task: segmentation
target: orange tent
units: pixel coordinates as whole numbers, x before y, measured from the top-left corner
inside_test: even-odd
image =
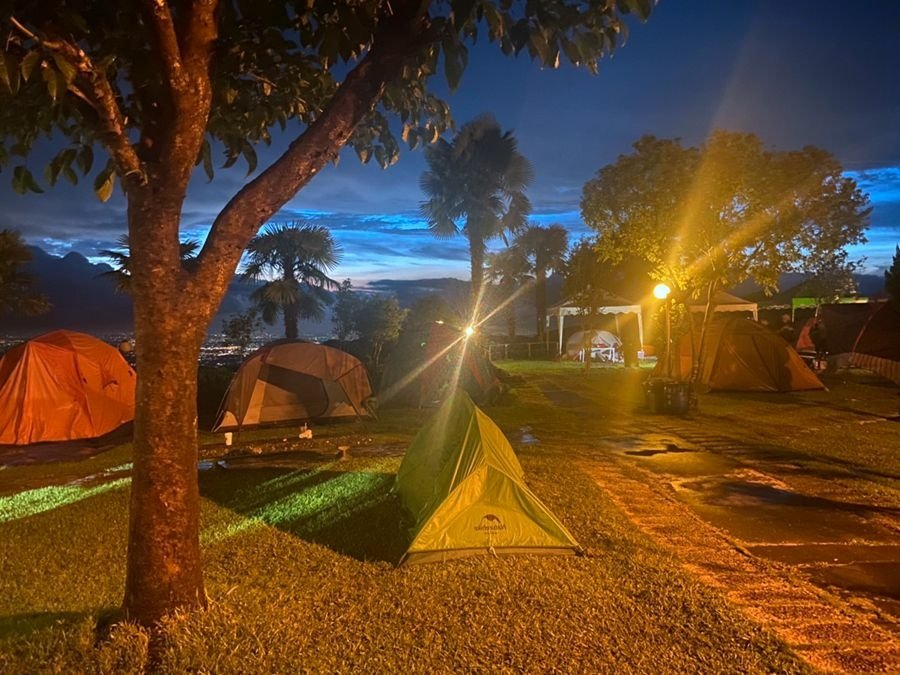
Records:
[[[711,322],[708,330],[704,361],[699,380],[711,390],[777,392],[825,389],[824,385],[806,365],[794,349],[780,337],[766,328],[750,320],[737,318]],[[671,377],[688,380],[692,371],[694,345],[689,333],[683,337],[673,356]],[[665,358],[661,355],[653,374],[665,375]],[[694,337],[699,338],[699,331]]]
[[[26,342],[8,351],[0,360],[0,444],[25,444],[48,441],[61,441],[100,437],[134,418],[136,375],[116,349],[88,335],[69,331],[55,331]]]

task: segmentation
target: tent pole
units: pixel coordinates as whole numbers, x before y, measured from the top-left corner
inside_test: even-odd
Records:
[[[563,341],[564,315],[561,308],[558,314],[558,330],[559,334],[558,338],[559,346],[558,356],[562,357]]]
[[[637,312],[638,331],[639,331],[640,352],[643,353],[644,347],[644,341],[642,321],[642,310],[640,307]]]

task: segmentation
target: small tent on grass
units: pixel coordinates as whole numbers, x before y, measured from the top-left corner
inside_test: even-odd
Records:
[[[804,363],[796,351],[780,337],[759,324],[743,318],[732,318],[710,323],[706,339],[705,357],[699,381],[713,390],[728,391],[784,392],[805,390],[824,389],[824,385]],[[685,381],[691,376],[694,351],[697,347],[689,334],[683,337],[674,355],[672,376]],[[665,375],[665,359],[661,358],[653,372],[657,375]],[[695,331],[693,338],[699,341],[699,331]]]
[[[232,379],[221,406],[214,431],[225,431],[269,423],[282,423],[314,419],[365,416],[369,415],[364,402],[373,395],[366,368],[358,359],[340,350],[322,345],[296,340],[280,340],[260,348],[245,360]]]
[[[490,404],[503,389],[495,369],[478,343],[477,336],[467,340],[463,330],[446,323],[433,321],[404,330],[385,362],[379,397],[380,405],[430,406],[442,400],[451,388],[460,387],[481,405]]]
[[[9,350],[0,360],[0,444],[22,445],[40,442],[77,440],[103,436],[134,418],[136,375],[116,348],[90,336],[76,332],[60,330],[35,338]]]
[[[865,368],[891,380],[900,385],[900,309],[888,302],[877,308],[862,329],[852,349],[850,357],[850,365]]]
[[[608,360],[614,360],[616,351],[621,348],[622,343],[621,339],[609,331],[601,330],[595,330],[591,338],[591,350],[601,350],[600,355]],[[566,342],[566,350],[565,355],[569,358],[582,358],[582,354],[584,347],[585,336],[588,331],[577,331],[570,336]]]
[[[581,549],[565,528],[525,485],[523,470],[510,444],[500,429],[461,391],[456,391],[441,407],[415,438],[406,453],[397,476],[395,489],[403,505],[414,518],[412,542],[400,563],[430,562],[493,553],[575,554]]]

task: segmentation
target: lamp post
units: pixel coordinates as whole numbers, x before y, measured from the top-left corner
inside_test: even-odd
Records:
[[[666,361],[665,372],[667,377],[671,377],[671,329],[670,306],[669,298],[671,291],[670,287],[664,283],[659,283],[654,287],[653,292],[654,297],[664,301],[665,316],[666,322],[666,342],[665,357]]]

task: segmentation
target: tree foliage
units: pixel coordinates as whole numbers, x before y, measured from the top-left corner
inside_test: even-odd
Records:
[[[298,335],[298,321],[302,318],[323,318],[325,306],[333,301],[327,290],[338,288],[338,282],[327,275],[340,261],[341,249],[325,227],[295,222],[285,225],[271,224],[251,241],[247,249],[248,260],[243,270],[243,279],[264,282],[251,295],[251,299],[257,304],[262,320],[269,325],[274,324],[280,312],[284,323],[285,337],[295,339]]]
[[[5,229],[0,231],[0,316],[7,314],[19,314],[30,315],[39,314],[49,309],[49,304],[46,298],[34,289],[35,279],[24,271],[24,267],[30,262],[32,256],[21,236],[17,231]]]
[[[756,135],[717,131],[700,147],[684,147],[680,141],[645,137],[636,142],[632,153],[601,169],[584,187],[581,207],[585,222],[598,232],[598,250],[603,258],[616,263],[628,255],[639,255],[650,264],[654,277],[692,295],[709,286],[731,287],[751,278],[769,291],[776,291],[780,274],[791,271],[810,272],[847,267],[845,247],[863,241],[869,214],[868,200],[851,178],[845,177],[837,160],[826,151],[809,146],[797,151],[768,151]]]
[[[646,18],[654,0],[545,0],[400,0],[364,2],[241,2],[230,0],[125,0],[113,3],[88,0],[0,1],[0,166],[20,193],[43,190],[28,159],[40,137],[55,151],[44,171],[44,185],[90,177],[95,194],[107,201],[120,185],[127,203],[137,356],[142,375],[138,382],[126,584],[123,607],[127,616],[151,626],[172,609],[202,605],[205,597],[200,562],[196,411],[196,361],[203,338],[251,238],[348,144],[362,159],[388,166],[397,160],[401,141],[411,147],[436,141],[452,122],[447,104],[433,93],[433,78],[441,74],[453,89],[460,83],[471,43],[486,38],[506,54],[526,54],[543,66],[557,67],[564,59],[595,72],[600,61],[625,41],[627,12]],[[217,170],[244,162],[249,175],[215,218],[195,265],[186,271],[180,257],[179,230],[189,184],[196,170],[212,178]],[[257,147],[281,133],[290,141],[267,167],[258,167]]]
[[[900,244],[895,249],[895,253],[893,257],[891,265],[884,272],[885,289],[888,296],[894,303],[900,305]]]
[[[488,255],[487,262],[487,277],[498,286],[499,296],[496,301],[498,307],[502,306],[507,328],[507,334],[510,339],[515,338],[517,329],[516,320],[516,295],[521,287],[530,279],[529,274],[531,267],[528,259],[520,247],[509,246],[499,251]]]
[[[561,272],[565,269],[568,246],[568,231],[561,225],[555,224],[547,227],[531,225],[517,235],[514,245],[522,251],[529,263],[530,271],[535,279],[535,301],[537,337],[539,342],[543,340],[545,330],[547,306],[547,278],[549,274]]]
[[[190,91],[190,75],[184,61],[193,46],[185,37],[200,40],[203,27],[210,33],[208,114],[195,161],[211,179],[218,164],[225,169],[243,160],[251,174],[258,166],[256,143],[271,144],[274,128],[285,129],[291,120],[311,125],[333,101],[347,69],[363,61],[377,44],[402,36],[409,42],[398,76],[387,83],[375,109],[365,116],[348,141],[364,163],[373,158],[384,167],[398,161],[401,140],[411,148],[435,141],[451,122],[449,106],[428,90],[428,80],[441,73],[453,90],[459,86],[468,60],[469,45],[482,36],[509,55],[525,53],[545,66],[558,68],[564,60],[597,73],[600,60],[626,41],[628,29],[624,14],[648,17],[655,0],[619,0],[607,3],[552,1],[537,3],[458,0],[450,2],[250,3],[208,1],[173,5],[121,1],[113,9],[103,3],[58,1],[24,4],[8,1],[0,4],[1,35],[4,45],[0,62],[0,165],[14,163],[13,184],[18,192],[41,192],[43,188],[23,159],[40,136],[47,134],[66,141],[44,170],[44,183],[52,185],[62,178],[75,185],[81,176],[93,175],[93,189],[103,201],[111,196],[116,175],[145,180],[141,160],[166,152],[157,138],[162,126],[179,115],[165,103],[174,90]],[[112,151],[110,161],[94,164],[97,145]],[[128,129],[138,130],[136,147],[126,148]],[[399,141],[389,120],[394,114],[401,120]],[[214,159],[214,150],[223,152],[221,164]],[[119,135],[114,144],[105,134]],[[414,17],[416,33],[407,23]]]
[[[582,238],[572,248],[567,259],[564,274],[564,291],[571,301],[579,310],[579,314],[583,317],[585,338],[585,368],[589,370],[591,361],[590,354],[591,342],[594,330],[597,310],[606,304],[609,293],[606,288],[610,267],[609,263],[602,261],[597,251],[596,242],[588,238]]]
[[[337,335],[341,340],[358,340],[362,342],[367,353],[370,370],[379,371],[381,356],[386,345],[397,340],[408,311],[401,308],[394,296],[353,291],[349,278],[342,283],[336,295],[333,318]]]
[[[223,321],[222,328],[222,332],[227,343],[232,345],[238,348],[240,356],[244,357],[247,353],[253,339],[253,334],[260,326],[260,320],[257,308],[253,307],[242,313],[233,314]]]
[[[420,207],[432,232],[440,238],[463,234],[468,238],[471,264],[471,298],[473,311],[480,300],[483,277],[486,243],[490,240],[520,230],[532,208],[525,192],[533,179],[533,170],[529,162],[518,150],[518,143],[510,130],[504,132],[493,117],[485,114],[463,126],[452,141],[439,140],[424,152],[429,169],[421,175],[420,185],[427,198]]]

